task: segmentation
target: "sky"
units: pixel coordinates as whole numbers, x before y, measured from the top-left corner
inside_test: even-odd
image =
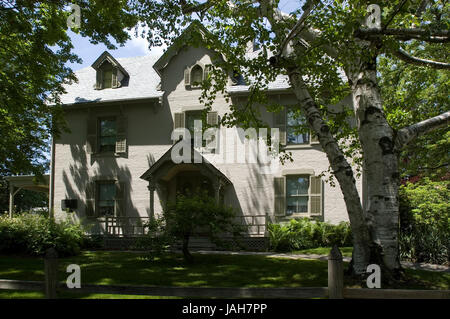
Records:
[[[74,48],[74,53],[78,55],[82,60],[83,64],[71,63],[66,64],[73,69],[72,70],[76,71],[83,68],[88,67],[107,49],[105,45],[99,44],[94,45],[89,42],[88,38],[84,38],[79,35],[69,31],[69,36],[71,37]],[[118,46],[117,50],[107,50],[116,58],[120,58],[142,56],[150,54],[155,54],[159,55],[163,53],[164,48],[152,48],[150,52],[146,39],[137,38],[133,35],[134,31],[130,31],[131,39],[122,47]],[[300,0],[281,0],[279,6],[280,9],[286,12],[291,12],[299,8],[304,1]]]

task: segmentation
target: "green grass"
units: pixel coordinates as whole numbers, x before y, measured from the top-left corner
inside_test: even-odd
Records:
[[[78,264],[81,268],[81,279],[82,283],[98,284],[194,287],[327,287],[327,261],[280,258],[271,258],[266,256],[252,255],[195,255],[195,264],[185,264],[181,255],[173,254],[151,261],[143,253],[125,252],[100,252],[84,252],[78,256],[59,259],[59,280],[64,283],[67,277],[66,268],[69,264]],[[40,281],[44,280],[43,259],[34,257],[14,256],[0,256],[0,279],[10,279]],[[448,289],[450,282],[450,273],[434,273],[425,271],[407,270],[407,274],[420,283],[420,288],[435,289]],[[161,298],[158,297],[88,294],[82,295],[71,292],[61,296],[67,298]],[[39,292],[17,291],[0,291],[0,298],[39,298],[44,296]],[[415,284],[410,288],[417,288]],[[348,249],[343,251],[349,253]]]
[[[318,247],[320,248],[305,249],[292,252],[294,254],[306,254],[329,255],[331,248],[332,247]],[[344,257],[351,257],[352,253],[353,247],[340,247],[339,249]]]
[[[59,280],[64,282],[67,276],[66,267],[70,264],[78,264],[81,268],[81,283],[101,284],[165,286],[194,287],[298,287],[303,286],[315,287],[327,285],[327,262],[312,260],[295,260],[283,258],[271,258],[263,256],[207,255],[195,255],[195,264],[185,264],[181,255],[168,255],[154,261],[148,260],[144,254],[129,252],[84,252],[79,256],[59,259]],[[16,256],[0,256],[0,279],[10,279],[40,281],[44,280],[43,258]],[[13,294],[14,298],[35,298],[39,295],[18,292]],[[7,294],[0,292],[0,298],[6,298]],[[92,294],[84,297],[93,297]],[[106,297],[97,295],[95,297]]]

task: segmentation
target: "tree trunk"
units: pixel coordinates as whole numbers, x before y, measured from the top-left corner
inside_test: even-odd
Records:
[[[355,108],[357,123],[363,154],[364,171],[367,182],[367,202],[365,214],[367,221],[371,239],[371,263],[376,263],[394,272],[400,269],[398,246],[399,211],[398,190],[399,185],[398,154],[394,145],[394,132],[387,122],[383,111],[380,91],[376,78],[376,54],[369,55],[375,51],[370,42],[361,41],[362,52],[360,60],[355,59],[348,73],[352,90],[353,103]]]
[[[182,245],[182,251],[184,259],[187,263],[192,263],[193,261],[193,257],[190,252],[188,247],[189,245],[189,243],[190,235],[185,235],[183,236]]]
[[[315,102],[310,95],[303,81],[301,73],[297,70],[290,70],[289,75],[291,84],[308,121],[310,127],[318,137],[321,145],[326,154],[334,174],[339,183],[342,193],[343,193],[352,231],[354,248],[351,266],[351,271],[356,274],[364,274],[370,259],[370,250],[369,246],[370,240],[370,234],[366,222],[359,194],[355,184],[355,180],[352,168],[348,162],[338,144],[323,119]]]

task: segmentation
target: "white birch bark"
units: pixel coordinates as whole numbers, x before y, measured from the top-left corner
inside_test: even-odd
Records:
[[[371,51],[370,42],[360,41],[361,51],[368,54],[362,54],[352,62],[348,72],[357,121],[358,130],[363,153],[363,160],[367,182],[368,201],[365,213],[371,237],[371,263],[378,263],[392,271],[400,269],[398,245],[399,210],[398,191],[399,183],[398,160],[394,144],[394,131],[389,125],[383,112],[381,96],[376,77],[376,55],[370,56]]]
[[[323,119],[315,102],[310,95],[303,81],[301,74],[296,71],[291,71],[289,74],[291,85],[311,128],[319,138],[320,143],[328,158],[330,165],[342,191],[348,214],[352,231],[354,247],[352,261],[353,272],[357,274],[362,274],[366,272],[366,268],[369,263],[370,255],[369,242],[370,244],[370,235],[367,226],[359,194],[355,184],[355,180],[352,168],[346,159],[339,146]]]

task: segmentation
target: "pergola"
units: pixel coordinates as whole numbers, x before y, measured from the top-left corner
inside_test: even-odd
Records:
[[[17,193],[22,189],[30,190],[37,192],[43,192],[48,194],[49,190],[49,175],[43,175],[41,181],[37,180],[35,176],[31,175],[24,175],[20,176],[8,176],[4,178],[9,182],[9,215],[11,218],[13,213],[14,207],[14,198]]]

